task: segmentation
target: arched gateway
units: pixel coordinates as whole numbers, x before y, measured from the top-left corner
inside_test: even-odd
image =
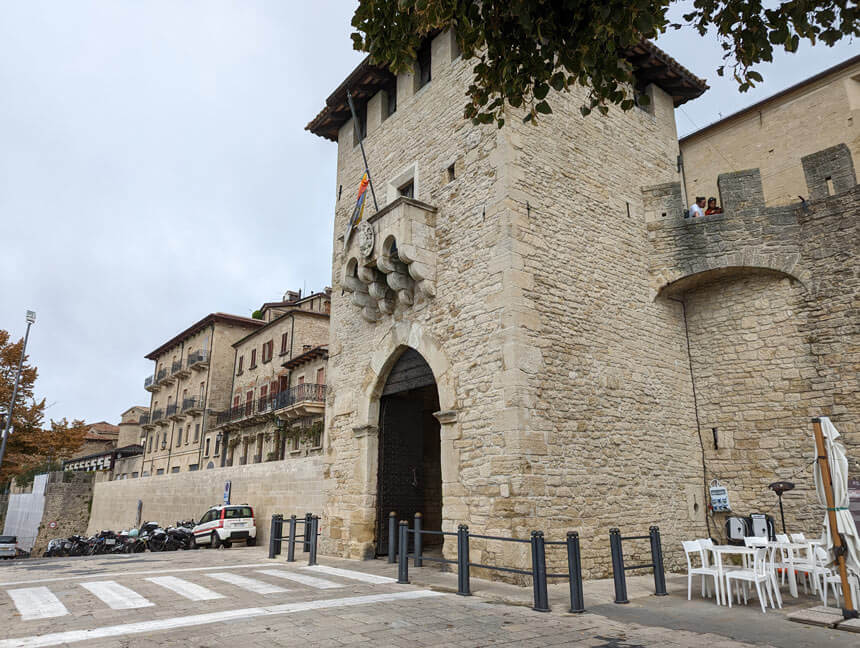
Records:
[[[442,520],[442,477],[440,451],[440,425],[434,414],[440,410],[437,386],[432,370],[424,358],[415,349],[407,348],[392,367],[381,393],[379,412],[379,442],[378,453],[376,554],[383,555],[388,553],[388,516],[393,510],[399,519],[411,519],[417,511],[424,516],[426,528],[440,529]]]

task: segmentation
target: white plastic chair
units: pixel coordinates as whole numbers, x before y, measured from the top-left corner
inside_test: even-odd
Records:
[[[709,565],[708,560],[705,555],[705,549],[698,540],[682,541],[683,549],[684,549],[688,568],[688,600],[691,600],[692,579],[693,575],[701,575],[702,579],[702,596],[706,597],[706,577],[709,576],[713,578],[717,603],[719,606],[720,596],[720,581],[718,569]],[[698,553],[700,566],[695,568],[690,556]]]
[[[766,602],[764,594],[768,594],[770,598],[771,607],[774,607],[773,596],[769,587],[770,577],[767,572],[767,563],[766,559],[767,547],[756,547],[754,551],[752,568],[746,569],[740,569],[728,572],[725,575],[729,605],[730,609],[732,605],[731,596],[731,584],[732,580],[743,581],[745,586],[744,593],[744,600],[747,601],[746,585],[750,583],[755,585],[757,594],[762,608],[762,612],[766,613]],[[762,585],[764,585],[764,593],[762,591]]]

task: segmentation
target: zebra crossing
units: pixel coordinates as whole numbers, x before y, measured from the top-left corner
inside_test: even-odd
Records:
[[[158,590],[169,594],[168,601],[175,600],[176,596],[191,601],[199,602],[230,598],[230,588],[261,595],[281,594],[297,590],[269,582],[274,579],[314,590],[332,590],[358,583],[377,585],[395,583],[395,579],[378,576],[362,572],[317,565],[296,570],[290,569],[248,569],[253,576],[237,574],[233,571],[223,571],[216,568],[192,576],[185,574],[181,577],[169,575],[143,578],[144,582],[157,586]],[[33,587],[12,588],[5,590],[22,621],[63,617],[71,613],[59,597],[46,584]],[[93,580],[77,583],[80,587],[102,604],[113,610],[130,610],[157,606],[154,602],[129,587],[114,580]],[[214,582],[208,583],[213,589],[188,579],[196,576],[202,576]],[[324,574],[327,578],[315,575]]]

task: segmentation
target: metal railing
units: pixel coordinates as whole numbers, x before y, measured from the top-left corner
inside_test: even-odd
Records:
[[[295,515],[291,515],[288,521],[288,537],[282,537],[284,518],[283,514],[276,514],[272,516],[270,532],[269,553],[268,557],[272,559],[281,554],[283,540],[287,540],[287,562],[295,562],[295,554],[296,542],[297,538],[302,538],[302,551],[309,554],[308,565],[317,565],[317,543],[319,535],[319,517],[307,512],[302,520]],[[299,524],[303,525],[301,534],[297,534],[297,528]]]
[[[667,596],[661,542],[658,526],[651,526],[648,535],[622,537],[618,528],[610,528],[610,545],[615,593],[615,604],[628,604],[625,572],[630,570],[647,569],[653,569],[655,585],[655,595],[660,596]],[[646,540],[650,541],[652,563],[624,566],[622,540]]]
[[[281,392],[265,396],[230,408],[216,415],[216,425],[220,425],[241,420],[252,416],[274,412],[301,403],[306,402],[325,403],[326,385],[306,383],[295,386]]]
[[[175,374],[181,370],[182,370],[183,366],[182,362],[183,361],[180,360],[173,362],[171,368],[171,375]]]
[[[152,412],[151,421],[154,422],[158,421],[164,418],[164,412],[161,408],[157,409]]]
[[[536,530],[531,532],[530,540],[469,533],[468,525],[460,524],[456,533],[437,530],[426,530],[422,528],[423,517],[417,512],[414,519],[414,527],[410,530],[408,520],[402,520],[397,524],[396,513],[389,514],[389,563],[395,562],[392,557],[396,552],[398,567],[398,583],[404,584],[409,583],[408,558],[413,557],[414,567],[419,568],[427,561],[457,565],[458,585],[457,595],[470,596],[470,568],[474,567],[528,576],[532,577],[534,602],[533,610],[543,612],[549,612],[547,578],[569,578],[570,613],[584,612],[581,560],[578,531],[569,531],[564,541],[547,541],[542,531]],[[531,545],[531,570],[471,562],[469,555],[470,542],[471,538],[507,542],[526,543]],[[457,560],[427,556],[423,552],[423,535],[455,536],[457,540]],[[546,546],[566,546],[568,573],[548,573],[546,567]],[[413,552],[409,554],[409,534],[413,535]]]
[[[165,378],[168,376],[168,370],[165,368],[158,370],[156,377],[156,382],[160,382]]]
[[[174,415],[177,414],[178,410],[178,405],[176,404],[171,404],[167,406],[166,411],[166,416],[169,417]]]
[[[151,387],[155,381],[155,380],[154,376],[150,375],[150,376],[146,377],[144,383],[144,385],[145,389]]]
[[[183,412],[194,409],[202,409],[204,401],[204,398],[200,397],[183,398],[182,409]]]
[[[274,409],[282,409],[303,402],[325,402],[326,392],[326,384],[303,383],[292,387],[279,393],[275,397],[276,401]]]
[[[186,364],[189,368],[196,364],[208,362],[209,358],[209,353],[205,350],[197,350],[189,353]]]
[[[139,417],[138,424],[141,425],[146,425],[150,423],[150,414],[143,414]]]

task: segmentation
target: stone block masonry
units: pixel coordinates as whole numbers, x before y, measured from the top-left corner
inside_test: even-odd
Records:
[[[197,521],[210,506],[221,504],[226,480],[232,481],[232,503],[246,503],[253,506],[257,523],[257,542],[268,542],[271,515],[277,513],[302,515],[306,512],[321,513],[323,504],[321,481],[323,466],[321,457],[302,457],[291,461],[273,462],[100,483],[96,484],[93,495],[92,513],[86,530],[89,535],[104,529],[119,530],[132,527],[135,522],[138,500],[143,501],[142,520],[157,521],[165,526],[191,517]]]
[[[52,473],[45,490],[45,503],[37,537],[32,552],[33,557],[41,556],[52,538],[65,537],[75,534],[81,534],[86,527],[90,517],[90,510],[93,499],[93,488],[97,472],[66,472],[64,473]],[[56,523],[55,527],[51,528],[51,523]]]

